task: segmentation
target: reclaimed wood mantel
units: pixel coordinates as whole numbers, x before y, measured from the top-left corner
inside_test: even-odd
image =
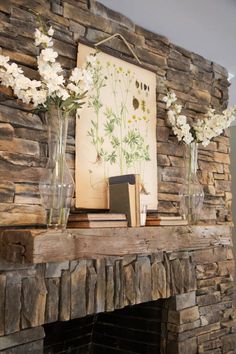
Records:
[[[1,233],[1,241],[2,257],[8,261],[22,264],[25,263],[40,263],[66,261],[81,258],[98,258],[106,256],[121,256],[134,254],[139,255],[151,254],[160,251],[172,252],[180,250],[203,249],[207,247],[224,246],[232,246],[231,233],[231,224],[225,224],[223,225],[168,226],[129,228],[78,229],[69,229],[64,232],[58,231],[36,230],[31,229],[19,230],[3,230]]]

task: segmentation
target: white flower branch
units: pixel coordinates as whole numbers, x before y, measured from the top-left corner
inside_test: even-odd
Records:
[[[200,143],[204,146],[207,146],[214,137],[218,136],[223,133],[224,129],[228,128],[232,122],[235,118],[236,112],[236,105],[223,111],[222,114],[215,114],[215,110],[210,108],[204,118],[206,119],[198,120],[196,124],[191,127],[187,122],[187,118],[185,115],[181,114],[182,110],[182,105],[176,104],[177,98],[174,92],[169,92],[163,99],[166,104],[168,119],[168,121],[171,126],[174,133],[177,137],[178,141],[182,141],[187,144],[189,144],[194,141]]]
[[[92,84],[93,78],[94,68],[96,64],[96,56],[91,54],[88,57],[84,68],[74,68],[68,80],[63,77],[63,70],[60,64],[56,60],[59,54],[53,48],[53,43],[52,38],[54,31],[51,26],[47,32],[39,29],[35,29],[35,45],[40,47],[40,53],[37,59],[38,69],[41,80],[32,80],[24,76],[22,69],[16,63],[9,63],[10,58],[0,54],[0,83],[7,87],[11,87],[15,95],[25,103],[30,103],[39,110],[47,111],[52,102],[62,109],[68,112],[77,111],[83,103],[82,101],[85,97]]]

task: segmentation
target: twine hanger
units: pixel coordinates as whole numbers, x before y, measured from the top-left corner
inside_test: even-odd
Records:
[[[120,39],[122,39],[125,44],[134,57],[140,65],[142,64],[138,57],[125,38],[119,33],[116,33],[106,38],[95,44],[95,48],[96,47],[116,37],[120,37]]]

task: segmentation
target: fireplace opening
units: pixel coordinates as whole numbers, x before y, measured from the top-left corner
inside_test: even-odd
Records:
[[[102,354],[159,354],[161,345],[161,327],[164,304],[164,300],[159,300],[132,306],[128,306],[122,309],[90,316],[65,322],[57,322],[44,325],[45,332],[44,351],[45,354]]]

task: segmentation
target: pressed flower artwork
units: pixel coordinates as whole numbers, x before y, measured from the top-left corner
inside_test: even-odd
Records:
[[[92,79],[92,88],[87,97],[87,105],[81,111],[76,123],[76,206],[86,208],[107,208],[107,177],[131,173],[140,174],[144,189],[147,194],[148,208],[157,209],[157,172],[156,149],[156,77],[155,73],[102,52],[97,52]],[[87,55],[93,53],[92,48],[79,43],[78,58],[78,67],[84,66]]]

